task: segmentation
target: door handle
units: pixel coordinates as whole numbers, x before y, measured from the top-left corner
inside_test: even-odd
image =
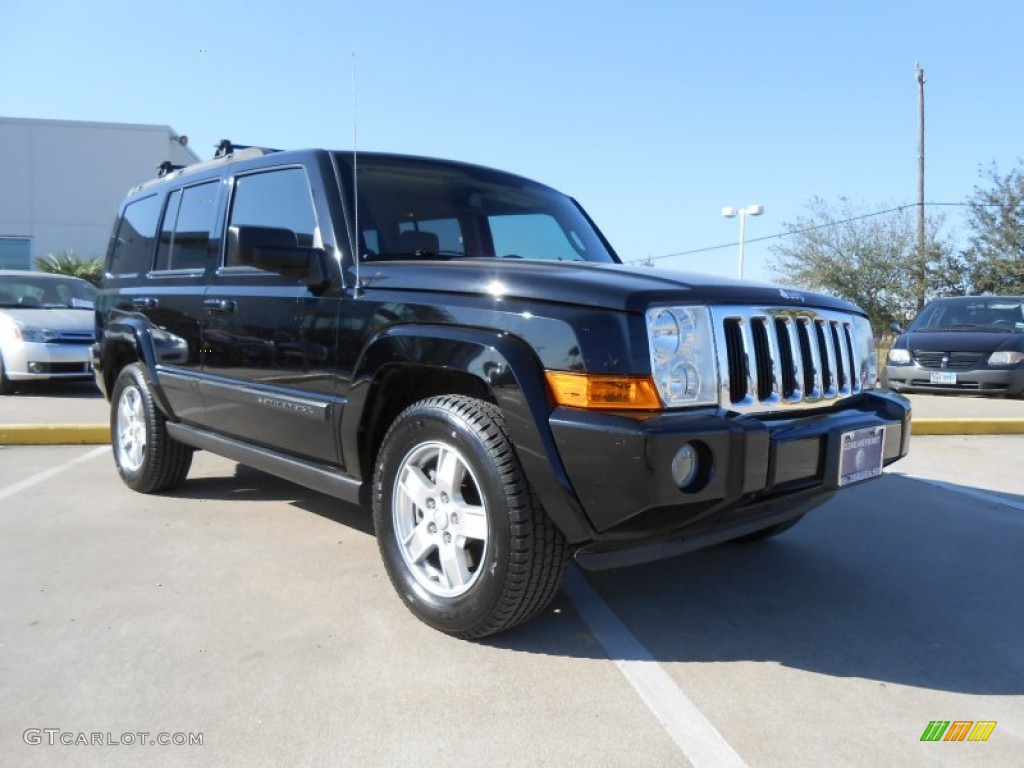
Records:
[[[131,303],[133,308],[142,310],[145,309],[152,309],[157,307],[159,303],[158,299],[150,297],[138,297],[132,299]]]
[[[212,313],[232,313],[236,307],[235,301],[227,299],[208,298],[203,301],[203,307]]]

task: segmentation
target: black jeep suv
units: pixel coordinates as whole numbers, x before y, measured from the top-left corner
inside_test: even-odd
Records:
[[[92,354],[97,381],[111,402],[111,430],[117,469],[128,486],[145,494],[169,489],[185,481],[194,449],[208,450],[371,509],[380,551],[394,586],[420,620],[455,636],[476,638],[512,627],[539,613],[556,592],[568,556],[593,569],[641,562],[736,538],[761,538],[782,532],[842,487],[874,477],[908,451],[910,410],[902,397],[875,392],[875,351],[869,322],[857,308],[835,299],[772,287],[624,265],[576,201],[526,178],[467,164],[405,156],[229,148],[222,158],[165,173],[129,192],[115,226],[96,307],[97,341]]]

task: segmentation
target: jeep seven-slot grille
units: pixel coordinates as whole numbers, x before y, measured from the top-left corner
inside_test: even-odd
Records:
[[[743,412],[763,412],[794,407],[806,408],[827,406],[839,399],[860,393],[862,388],[856,356],[853,316],[838,312],[784,308],[720,307],[711,308],[715,335],[718,340],[718,360],[721,379],[720,404],[726,408]]]

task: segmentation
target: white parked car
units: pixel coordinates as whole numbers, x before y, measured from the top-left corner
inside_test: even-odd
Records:
[[[8,270],[0,272],[0,394],[9,394],[15,382],[55,379],[91,379],[90,347],[94,339],[94,320],[93,303],[97,289],[86,281],[73,277],[36,272]]]

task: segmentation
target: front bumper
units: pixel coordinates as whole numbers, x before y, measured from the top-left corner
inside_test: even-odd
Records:
[[[892,463],[907,453],[910,431],[910,404],[898,395],[871,392],[849,399],[833,409],[777,418],[731,415],[717,409],[659,414],[643,418],[598,413],[558,407],[551,417],[552,432],[572,485],[598,537],[577,555],[581,563],[590,555],[601,555],[599,568],[636,562],[741,536],[800,515],[829,498],[837,488],[831,477],[840,434],[867,427],[885,427],[883,464]],[[706,475],[694,490],[680,490],[670,470],[674,455],[687,442],[700,447],[698,452],[709,465]],[[606,555],[629,547],[635,552],[615,558]],[[671,540],[675,545],[671,551],[650,545]]]
[[[887,383],[892,390],[898,392],[957,393],[989,394],[1015,396],[1024,395],[1024,367],[1006,368],[990,368],[967,370],[942,370],[931,368],[925,368],[915,363],[910,365],[895,365],[887,364],[885,370]],[[931,378],[932,373],[955,374],[956,383],[946,384],[932,383]]]
[[[23,381],[88,378],[92,376],[89,346],[84,344],[43,343],[39,342],[22,342],[5,347],[4,354],[5,373],[10,380]]]

